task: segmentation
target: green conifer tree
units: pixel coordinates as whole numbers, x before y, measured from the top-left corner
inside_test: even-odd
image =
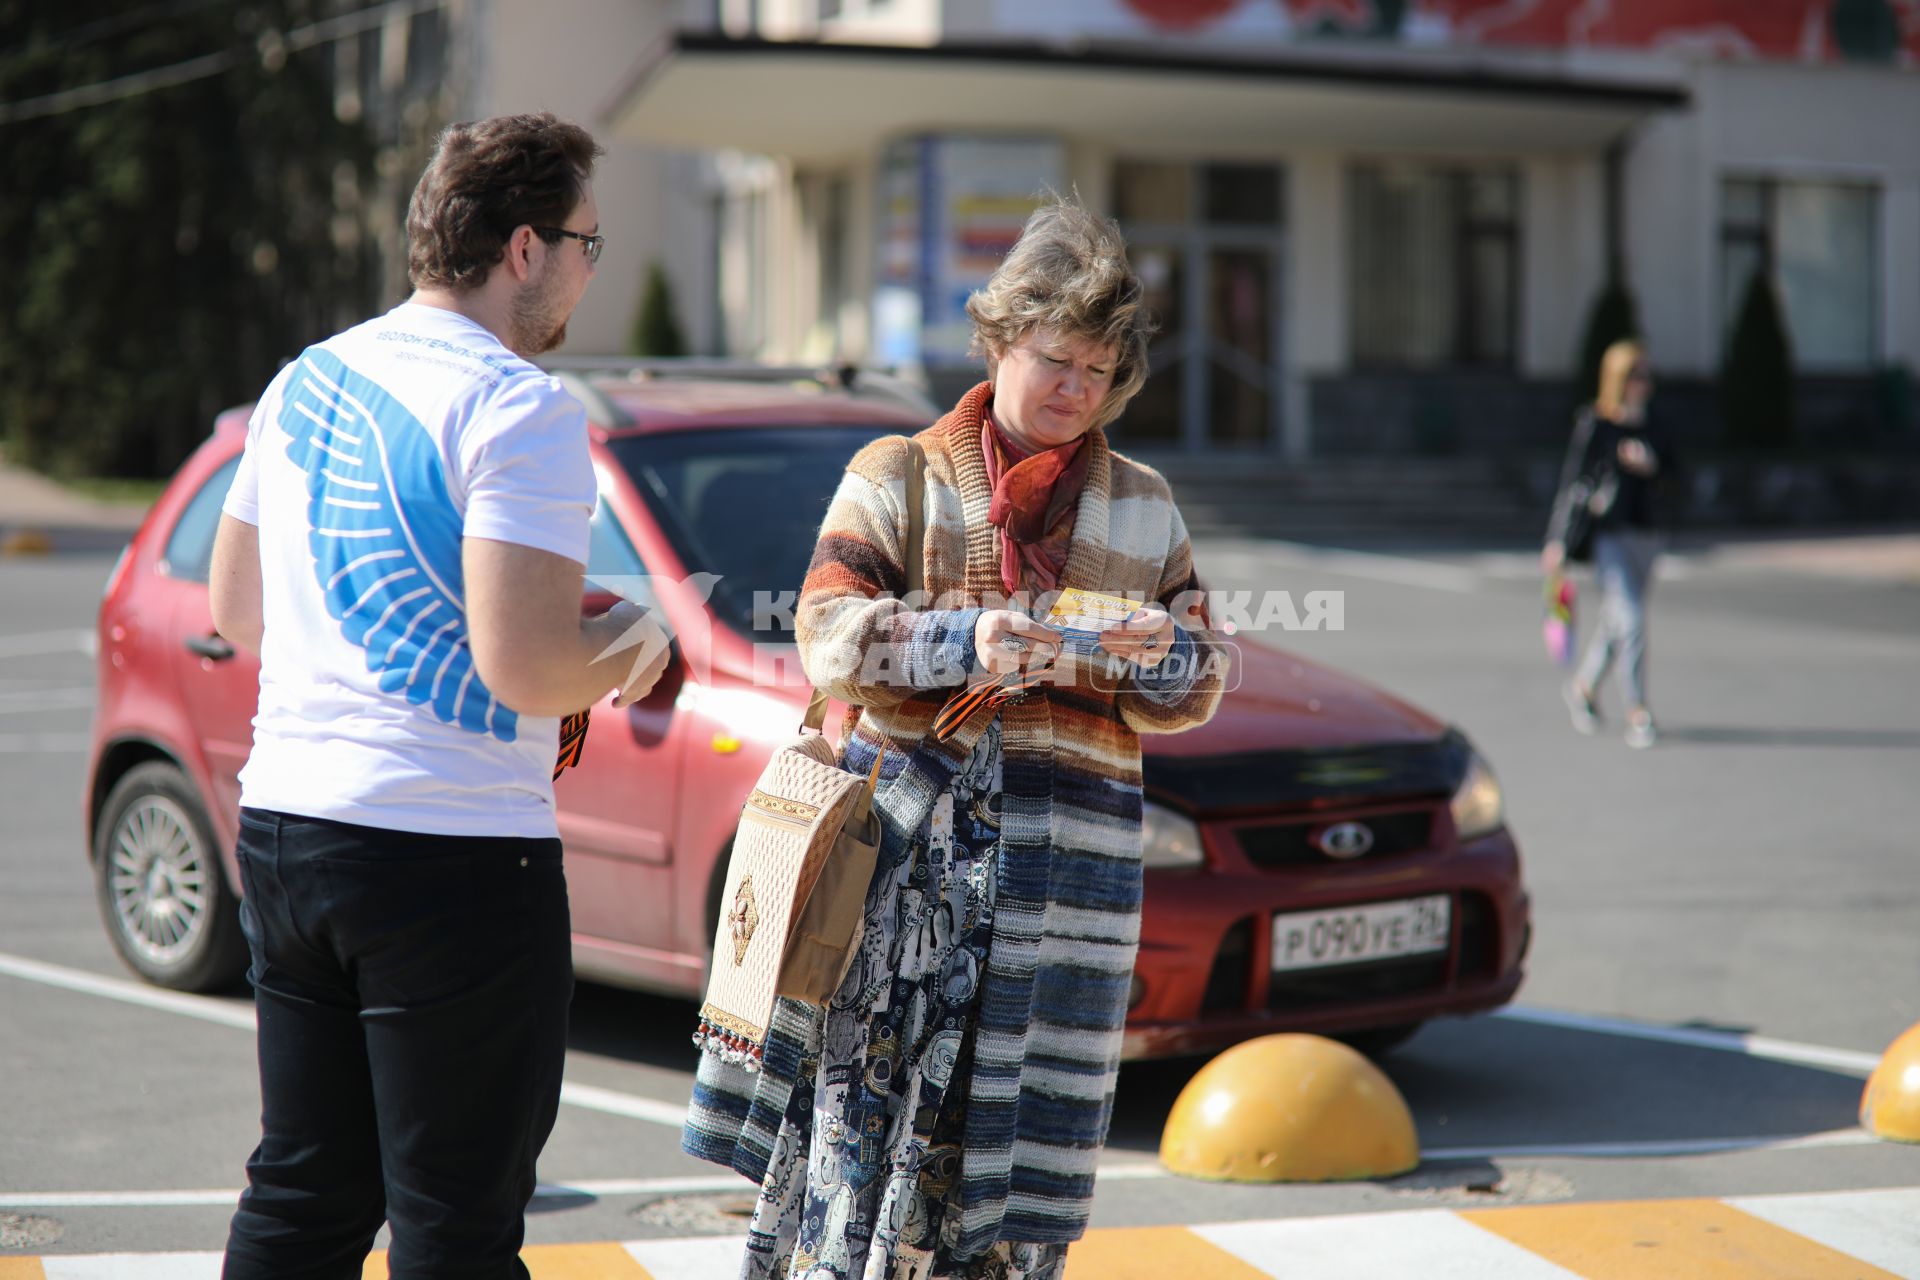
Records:
[[[629,339],[629,354],[645,357],[679,357],[689,354],[689,347],[676,313],[671,282],[658,260],[649,263],[641,301]]]
[[[1755,272],[1746,289],[1723,364],[1720,389],[1725,438],[1730,446],[1751,450],[1784,450],[1792,447],[1795,431],[1794,380],[1791,343],[1772,282],[1764,272]]]

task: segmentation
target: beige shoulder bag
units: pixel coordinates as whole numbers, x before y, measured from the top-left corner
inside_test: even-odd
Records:
[[[871,807],[885,751],[865,777],[841,768],[823,732],[828,696],[817,688],[812,695],[797,740],[775,751],[745,804],[733,844],[695,1044],[727,1062],[755,1071],[761,1061],[776,996],[824,1005],[838,988],[859,945],[866,896],[881,841],[880,820]],[[904,554],[908,596],[923,589],[923,516],[925,453],[917,441],[911,441],[906,489],[907,533]]]

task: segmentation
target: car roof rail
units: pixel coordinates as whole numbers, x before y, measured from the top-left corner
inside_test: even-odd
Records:
[[[857,396],[876,396],[902,402],[917,410],[938,412],[927,394],[924,378],[918,368],[865,366],[853,362],[780,365],[722,358],[686,357],[547,356],[539,362],[573,389],[575,380],[583,383],[594,377],[614,376],[637,382],[661,379],[710,379],[767,383],[808,382]]]
[[[631,425],[632,420],[629,414],[605,395],[582,373],[550,368],[549,370],[565,389],[578,400],[587,411],[589,419],[609,428]]]

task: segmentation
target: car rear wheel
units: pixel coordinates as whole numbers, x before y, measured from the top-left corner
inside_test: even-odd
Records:
[[[1337,1038],[1371,1058],[1378,1058],[1398,1048],[1415,1035],[1425,1023],[1416,1021],[1408,1023],[1342,1033]]]
[[[97,897],[109,936],[125,962],[144,978],[159,985],[183,991],[208,991],[234,986],[243,974],[248,952],[240,927],[237,898],[228,887],[205,811],[187,777],[174,765],[158,761],[141,764],[128,772],[111,791],[96,830],[94,857]]]

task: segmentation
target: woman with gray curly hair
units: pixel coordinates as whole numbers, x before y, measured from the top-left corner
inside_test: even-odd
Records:
[[[1085,1231],[1119,1063],[1142,898],[1140,733],[1177,733],[1209,719],[1225,685],[1226,659],[1204,624],[1186,529],[1162,476],[1110,449],[1104,431],[1146,380],[1149,323],[1118,227],[1068,202],[1039,209],[992,280],[967,305],[988,377],[916,440],[881,438],[852,459],[822,527],[796,615],[800,655],[815,686],[863,711],[843,750],[844,765],[865,775],[879,759],[882,842],[856,960],[826,1009],[780,1000],[757,1072],[710,1051],[702,1058],[683,1147],[753,1177],[761,1186],[742,1274],[754,1280],[1059,1280],[1068,1245]],[[1078,633],[1039,621],[1065,590],[1125,599],[1106,623]],[[909,474],[921,466],[922,595],[908,597]]]

